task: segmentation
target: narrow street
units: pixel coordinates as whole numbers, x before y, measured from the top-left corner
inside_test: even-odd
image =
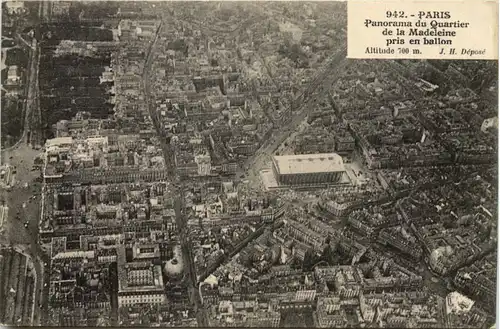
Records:
[[[190,277],[190,284],[188,288],[190,302],[194,307],[199,326],[207,327],[208,323],[202,308],[197,292],[197,281],[196,274],[187,225],[183,215],[183,187],[181,182],[179,188],[180,197],[174,201],[174,208],[176,216],[177,226],[185,266],[184,273]],[[151,75],[152,65],[157,52],[157,43],[165,25],[162,19],[154,39],[151,44],[149,51],[146,57],[146,62],[144,67],[143,76],[145,101],[148,107],[151,119],[158,135],[161,141],[166,165],[170,173],[170,178],[171,182],[179,184],[179,178],[175,170],[170,144],[167,144],[166,138],[157,117],[156,109],[151,88]]]

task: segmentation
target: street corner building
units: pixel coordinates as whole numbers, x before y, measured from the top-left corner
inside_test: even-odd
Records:
[[[272,169],[275,177],[279,185],[312,185],[334,183],[338,183],[341,179],[345,171],[343,160],[341,156],[335,153],[322,153],[318,154],[292,155],[278,156],[274,156],[272,160]]]

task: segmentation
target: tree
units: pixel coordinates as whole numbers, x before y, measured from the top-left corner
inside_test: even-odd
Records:
[[[336,254],[334,249],[328,244],[323,250],[322,256],[321,259],[327,262],[327,263],[331,265],[335,265],[339,263],[339,256]]]
[[[306,251],[303,262],[302,267],[304,271],[311,271],[313,266],[319,261],[320,261],[319,257],[316,254],[312,249],[310,249]]]

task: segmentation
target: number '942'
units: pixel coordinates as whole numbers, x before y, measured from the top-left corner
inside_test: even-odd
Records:
[[[406,16],[404,11],[387,11],[386,14],[386,18],[406,18]]]

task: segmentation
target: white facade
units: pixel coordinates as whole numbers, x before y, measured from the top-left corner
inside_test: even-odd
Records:
[[[137,294],[133,293],[127,294],[129,293],[119,294],[118,301],[119,307],[145,303],[152,304],[161,304],[166,302],[166,296],[161,292],[149,292],[151,293]]]

